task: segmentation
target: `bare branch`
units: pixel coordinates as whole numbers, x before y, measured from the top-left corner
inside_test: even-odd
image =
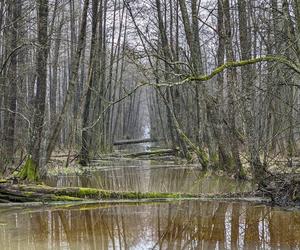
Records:
[[[261,62],[275,62],[283,64],[298,74],[300,74],[300,65],[297,64],[284,57],[278,56],[262,56],[264,57],[260,57],[247,60],[236,61],[232,62],[228,62],[220,66],[213,70],[210,74],[197,76],[191,75],[187,76],[181,81],[173,83],[149,84],[154,85],[160,87],[164,87],[162,86],[169,87],[178,86],[186,84],[186,83],[195,81],[200,82],[207,81],[211,79],[215,76],[222,72],[226,69],[241,67],[248,65],[255,64]]]

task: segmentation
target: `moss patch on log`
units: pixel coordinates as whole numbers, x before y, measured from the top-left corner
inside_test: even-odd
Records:
[[[133,192],[129,191],[123,192],[90,188],[76,187],[59,188],[42,185],[24,185],[0,184],[0,203],[9,203],[11,202],[20,204],[30,202],[46,204],[58,202],[74,202],[82,204],[86,203],[111,202],[154,202],[165,202],[196,199],[203,200],[215,200],[238,201],[267,202],[267,200],[260,196],[255,192],[214,194],[200,194],[178,193],[171,193],[149,192],[144,193],[140,192]]]
[[[68,187],[60,188],[41,185],[20,185],[22,184],[15,185],[8,182],[0,183],[0,203],[17,202],[17,203],[32,202],[53,202],[57,201],[62,202],[73,202],[78,201],[83,202],[92,202],[116,200],[123,200],[140,201],[144,202],[153,200],[160,201],[181,200],[186,199],[228,200],[232,201],[236,200],[245,201],[250,198],[257,202],[260,197],[266,202],[271,202],[276,205],[283,206],[300,206],[300,175],[293,174],[291,175],[271,175],[265,178],[265,183],[262,183],[258,190],[253,192],[210,194],[169,193],[151,192],[144,193],[140,192],[124,191],[125,192],[81,187]]]
[[[116,191],[97,189],[93,188],[73,187],[59,188],[42,185],[15,185],[6,183],[4,184],[0,184],[0,196],[3,196],[2,202],[33,202],[31,201],[40,202],[63,201],[72,201],[105,200],[147,200],[156,199],[160,200],[175,199],[180,199],[199,198],[200,196],[196,194],[180,193],[171,193],[149,192],[141,193],[143,192],[125,191]]]
[[[83,199],[75,197],[67,196],[55,196],[54,199],[54,201],[82,201]]]
[[[57,188],[41,185],[20,185],[16,187],[20,190],[26,192],[40,193],[47,194],[53,194],[57,196],[64,196],[80,198],[85,199],[138,199],[169,198],[195,198],[199,196],[195,194],[173,193],[147,192],[143,193],[142,192],[126,191],[115,191],[99,189],[92,188],[74,187],[61,188]]]

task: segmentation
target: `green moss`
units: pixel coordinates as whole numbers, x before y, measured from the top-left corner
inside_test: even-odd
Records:
[[[35,193],[33,192],[25,192],[23,193],[27,196],[31,196]]]
[[[108,191],[104,190],[101,190],[100,193],[101,198],[110,198],[113,192]]]
[[[226,170],[233,171],[234,171],[235,167],[235,162],[233,157],[231,156],[229,157],[228,158],[226,164],[225,162],[226,166]]]
[[[41,185],[18,185],[18,189],[24,192],[25,196],[28,198],[33,198],[37,199],[50,201],[52,200],[56,201],[73,200],[80,200],[91,199],[98,200],[96,199],[105,200],[119,200],[126,199],[130,200],[149,199],[173,199],[190,198],[194,198],[199,197],[195,194],[168,193],[152,192],[143,193],[141,192],[127,191],[123,192],[119,191],[114,191],[106,190],[91,188],[75,187],[57,188]]]
[[[219,157],[218,153],[213,153],[209,155],[210,159],[210,164],[214,169],[218,169],[220,166]]]
[[[242,67],[242,66],[254,64],[261,62],[268,62],[266,61],[272,62],[276,62],[284,64],[288,67],[293,70],[299,74],[300,70],[299,65],[296,64],[286,58],[279,56],[262,56],[262,57],[245,60],[239,61],[234,61],[228,62],[218,67],[212,71],[209,75],[191,76],[186,79],[186,80],[191,81],[207,81],[211,79],[218,74],[228,68]]]
[[[0,183],[6,183],[7,181],[8,180],[2,179],[0,179]]]
[[[92,188],[79,188],[78,192],[75,194],[73,194],[79,197],[99,198],[103,199],[116,198],[120,195],[117,192],[105,190],[98,189]]]
[[[148,193],[144,193],[143,195],[144,197],[142,198],[182,198],[183,195],[179,193],[162,193],[154,192],[150,192]]]
[[[78,194],[80,197],[91,196],[96,196],[100,195],[100,190],[92,188],[79,188]]]
[[[209,162],[209,156],[205,150],[201,149],[203,148],[197,147],[197,155],[199,159],[200,163],[204,169],[207,169]]]
[[[125,192],[121,192],[105,190],[89,188],[79,188],[77,196],[80,197],[98,198],[103,199],[133,199],[164,198],[172,198],[191,197],[195,197],[195,195],[189,194],[169,193],[150,192],[146,193],[136,192],[131,191]]]
[[[245,169],[242,167],[240,171],[240,174],[239,178],[245,180],[247,179],[247,175]]]
[[[82,201],[83,199],[77,197],[67,196],[58,196],[56,195],[53,200],[56,201]]]
[[[38,173],[37,164],[32,160],[31,156],[29,156],[25,163],[25,164],[21,169],[17,176],[18,177],[23,180],[27,180],[33,182],[34,182],[38,181],[39,177]]]

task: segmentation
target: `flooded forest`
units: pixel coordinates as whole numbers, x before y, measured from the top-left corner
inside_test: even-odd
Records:
[[[5,250],[42,249],[300,249],[300,0],[0,0],[0,248]]]

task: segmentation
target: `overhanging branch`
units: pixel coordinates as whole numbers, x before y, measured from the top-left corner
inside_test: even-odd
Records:
[[[262,56],[264,57],[260,57],[247,60],[236,61],[232,62],[228,62],[220,66],[213,70],[210,74],[206,75],[195,76],[193,75],[186,76],[182,81],[174,83],[170,83],[152,84],[150,85],[161,86],[170,87],[187,84],[187,82],[198,81],[198,82],[207,81],[211,79],[218,74],[222,72],[226,69],[241,67],[243,66],[255,64],[261,62],[275,62],[280,63],[287,66],[289,68],[298,74],[300,74],[300,65],[291,61],[288,59],[284,57],[280,56]]]

